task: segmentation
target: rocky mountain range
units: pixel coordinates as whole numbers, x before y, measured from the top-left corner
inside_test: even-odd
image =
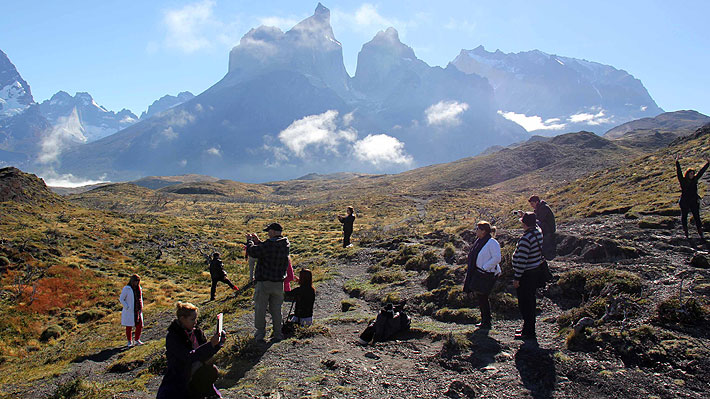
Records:
[[[45,117],[53,126],[67,129],[71,124],[79,129],[71,136],[81,143],[94,141],[112,134],[137,122],[139,118],[128,109],[123,109],[118,112],[111,111],[96,103],[90,94],[85,92],[77,92],[74,97],[63,91],[59,91],[49,99],[44,101],[40,105],[40,110]]]
[[[482,45],[472,50],[462,50],[452,63],[458,70],[486,77],[494,88],[496,101],[502,115],[523,125],[529,131],[557,133],[582,129],[602,133],[612,127],[630,120],[646,117],[652,117],[662,112],[640,81],[625,71],[595,62],[550,54],[538,50],[516,53],[488,52]]]
[[[140,117],[141,120],[146,119],[154,115],[167,110],[170,108],[183,103],[195,97],[190,91],[184,91],[186,92],[181,92],[176,96],[166,95],[155,101],[149,106],[147,110],[142,113]]]
[[[360,50],[355,76],[350,77],[345,70],[341,46],[330,25],[330,11],[319,3],[312,15],[285,32],[277,28],[263,26],[250,30],[230,52],[228,70],[224,78],[196,97],[187,92],[164,97],[152,104],[136,123],[127,126],[136,116],[126,110],[115,113],[95,104],[88,94],[77,93],[74,98],[62,92],[38,106],[52,127],[45,136],[61,136],[68,145],[22,148],[5,144],[0,149],[25,154],[51,164],[59,172],[87,178],[133,179],[148,175],[204,174],[250,182],[293,178],[316,171],[320,173],[354,172],[369,173],[395,172],[471,156],[489,147],[527,141],[530,131],[547,135],[582,129],[600,134],[612,127],[639,117],[652,117],[662,112],[641,83],[628,73],[606,65],[534,51],[516,54],[490,53],[481,47],[463,52],[445,68],[431,66],[417,58],[412,48],[401,42],[394,27],[380,32]],[[30,136],[4,128],[0,133],[13,138]],[[122,129],[108,137],[100,137],[114,129]],[[35,137],[32,143],[48,143]]]

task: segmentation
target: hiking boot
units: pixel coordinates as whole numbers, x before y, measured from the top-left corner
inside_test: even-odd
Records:
[[[477,324],[474,326],[478,329],[482,329],[489,330],[493,327],[492,326],[491,322],[481,322]]]
[[[133,341],[129,341],[131,340],[127,341],[127,345],[126,346],[127,348],[131,348],[133,345],[134,347],[134,345]]]
[[[143,345],[144,343],[140,340],[136,340],[135,342],[134,340],[134,345]]]

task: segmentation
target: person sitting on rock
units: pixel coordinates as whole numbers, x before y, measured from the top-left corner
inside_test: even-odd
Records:
[[[236,291],[239,289],[227,278],[227,274],[223,267],[223,263],[220,258],[220,253],[215,252],[210,263],[209,269],[212,283],[211,282],[210,300],[215,300],[216,287],[218,282],[223,282],[227,284],[232,290]]]
[[[682,175],[680,163],[681,155],[676,155],[676,167],[677,177],[681,187],[682,193],[679,201],[679,205],[681,209],[681,219],[682,225],[686,238],[689,237],[687,221],[688,215],[691,211],[701,240],[704,240],[702,224],[699,211],[700,205],[700,198],[698,194],[698,182],[710,164],[710,161],[706,162],[704,166],[696,173],[694,168],[689,168]]]
[[[393,303],[388,303],[379,313],[375,320],[371,322],[359,337],[358,343],[362,345],[374,344],[376,342],[382,342],[389,339],[399,332],[409,330],[411,323],[411,318],[401,309],[394,309]]]

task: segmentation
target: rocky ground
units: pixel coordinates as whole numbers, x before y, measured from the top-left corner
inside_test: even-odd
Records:
[[[619,292],[610,291],[611,284],[593,298],[570,298],[563,283],[552,284],[539,295],[538,341],[514,341],[514,331],[522,325],[517,316],[494,314],[494,329],[477,332],[471,324],[441,322],[421,313],[416,297],[427,290],[423,284],[428,272],[408,272],[407,281],[396,284],[402,300],[412,303],[413,329],[391,341],[364,347],[356,343],[359,334],[381,306],[372,294],[352,298],[343,288],[349,280],[362,279],[382,257],[382,249],[374,245],[360,249],[354,256],[331,263],[335,275],[317,285],[316,325],[285,340],[260,346],[244,338],[253,332],[253,314],[247,314],[237,323],[227,326],[231,339],[243,340],[240,353],[228,358],[235,362],[218,384],[225,398],[342,398],[346,397],[385,398],[459,398],[478,397],[503,398],[602,397],[637,398],[703,398],[710,392],[709,338],[706,319],[690,325],[657,322],[656,303],[680,294],[708,299],[710,270],[689,264],[694,255],[707,253],[708,243],[682,238],[673,219],[655,215],[651,221],[626,215],[603,215],[559,226],[559,256],[550,266],[558,277],[573,270],[591,270],[598,267],[634,273],[641,278],[641,291],[630,300]],[[56,397],[57,387],[78,377],[90,382],[139,378],[154,362],[138,362],[123,369],[108,369],[127,349],[111,348],[75,361],[70,372],[34,385],[31,392],[19,391],[16,397],[49,398]],[[580,336],[577,347],[566,344],[572,328],[562,328],[559,321],[564,317],[580,318],[588,313],[570,313],[604,296],[606,308]],[[172,318],[172,311],[158,315],[144,333],[145,342],[161,339]],[[126,392],[113,398],[153,398],[162,378],[147,380],[148,392]],[[510,246],[518,231],[500,232],[500,241]],[[343,312],[341,301],[353,302],[353,309]],[[414,245],[424,241],[414,236],[404,245]],[[648,330],[655,331],[646,340],[637,336]],[[465,245],[458,248],[458,259],[465,253]],[[220,300],[203,306],[220,307]]]

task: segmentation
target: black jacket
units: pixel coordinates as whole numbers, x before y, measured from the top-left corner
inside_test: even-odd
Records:
[[[697,204],[699,197],[697,191],[698,182],[710,164],[708,161],[695,175],[693,179],[688,179],[684,177],[681,170],[680,163],[676,160],[676,170],[678,179],[681,187],[682,192],[680,200],[681,203],[689,205]]]
[[[212,280],[221,280],[226,274],[223,266],[223,262],[219,259],[211,259],[209,269]]]
[[[186,332],[179,323],[179,320],[174,320],[169,327],[166,339],[167,372],[164,377],[157,394],[157,399],[190,399],[201,398],[202,396],[191,391],[189,383],[192,377],[193,365],[196,362],[205,362],[211,358],[220,348],[220,346],[214,347],[207,341],[203,332],[199,327],[195,327],[195,333],[197,341],[200,346],[196,349],[192,349],[192,344]]]
[[[556,232],[556,227],[555,218],[553,213],[550,208],[544,200],[540,201],[535,210],[535,214],[543,234],[543,236]]]
[[[338,217],[339,221],[343,224],[343,231],[350,232],[352,232],[354,228],[353,225],[354,225],[354,221],[356,217],[354,214],[343,217],[341,216]]]
[[[295,300],[295,311],[294,315],[299,318],[308,318],[313,316],[313,310],[315,299],[315,290],[311,287],[302,287],[300,286],[286,293],[286,297],[291,298]]]

